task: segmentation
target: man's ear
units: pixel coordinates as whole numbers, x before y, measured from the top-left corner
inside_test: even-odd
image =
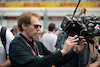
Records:
[[[23,24],[21,25],[24,32],[26,29],[26,24],[25,23],[21,23]]]

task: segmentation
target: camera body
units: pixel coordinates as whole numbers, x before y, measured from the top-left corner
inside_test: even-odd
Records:
[[[80,24],[76,22],[80,22],[82,21],[78,19],[77,20],[74,16],[72,20],[72,16],[65,16],[61,25],[61,27],[63,30],[65,32],[70,35],[76,34],[79,35],[80,34],[80,30],[82,30],[82,28]]]
[[[63,30],[65,32],[69,35],[73,36],[74,35],[79,35],[80,37],[80,35],[85,37],[87,39],[88,37],[89,40],[93,38],[95,36],[100,36],[100,30],[95,29],[95,26],[98,24],[100,24],[100,21],[97,19],[99,18],[93,15],[90,16],[86,17],[87,18],[79,19],[81,18],[78,19],[74,17],[72,19],[72,16],[65,16],[61,25],[61,27]]]

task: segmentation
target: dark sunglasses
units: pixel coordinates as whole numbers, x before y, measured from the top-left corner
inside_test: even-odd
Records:
[[[36,28],[40,27],[41,29],[42,25],[32,25]]]

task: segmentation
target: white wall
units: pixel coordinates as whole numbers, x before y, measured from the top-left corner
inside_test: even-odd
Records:
[[[7,27],[12,28],[13,26],[13,24],[18,22],[18,20],[3,20],[2,22],[2,26],[9,26]],[[59,28],[62,22],[62,20],[49,20],[48,22],[48,26],[50,23],[55,23],[56,24],[56,28]],[[43,20],[40,20],[40,24],[42,25],[41,30],[42,31],[43,31],[44,25],[43,24]]]
[[[3,27],[8,26],[7,21],[8,20],[2,20],[2,26],[5,26]]]
[[[13,24],[17,23],[17,20],[8,20],[8,27],[11,28],[13,27]]]
[[[14,23],[17,23],[17,20],[2,20],[2,26],[6,27],[4,26],[6,26],[10,28],[12,28]]]
[[[73,13],[75,9],[76,8],[0,8],[0,13],[1,15],[3,11],[4,13],[5,11],[4,16],[20,16],[21,15],[23,11],[33,11],[39,13],[40,16],[43,16],[43,13],[44,12],[47,11],[47,15],[50,16],[64,16],[68,14],[73,14]],[[86,16],[93,14],[97,16],[100,16],[100,8],[85,8],[87,9]],[[80,8],[77,9],[77,10],[78,11]],[[43,11],[43,12],[42,12],[42,11]]]

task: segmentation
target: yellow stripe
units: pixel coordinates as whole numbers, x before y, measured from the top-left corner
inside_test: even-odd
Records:
[[[76,7],[77,3],[78,2],[0,2],[0,7]],[[85,7],[96,8],[94,7],[99,8],[100,8],[100,2],[81,2],[79,6],[79,7],[83,7],[81,6],[85,5]]]

